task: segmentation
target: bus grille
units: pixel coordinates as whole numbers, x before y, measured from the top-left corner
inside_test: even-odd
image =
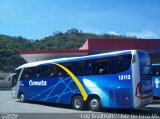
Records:
[[[127,107],[131,106],[131,102],[132,102],[131,98],[130,89],[126,88],[124,89],[116,89],[115,94],[116,99],[116,103],[117,107]]]

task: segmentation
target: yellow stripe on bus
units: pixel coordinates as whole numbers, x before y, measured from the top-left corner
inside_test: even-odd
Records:
[[[84,100],[85,102],[87,99],[88,95],[85,90],[84,88],[80,82],[74,74],[68,69],[62,65],[60,64],[54,64],[66,71],[70,76],[76,84],[78,87],[81,93]]]

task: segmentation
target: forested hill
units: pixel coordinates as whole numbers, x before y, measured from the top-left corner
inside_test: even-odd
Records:
[[[114,39],[121,38],[132,38],[134,37],[130,37],[119,35],[99,34],[89,33],[85,33],[74,28],[62,33],[64,32],[58,31],[54,32],[51,36],[46,37],[42,39],[32,40],[24,38],[20,36],[16,37],[4,35],[1,34],[0,37],[0,72],[10,72],[14,70],[17,67],[26,62],[20,57],[21,56],[17,53],[21,51],[32,50],[39,50],[44,49],[42,50],[48,49],[52,50],[57,49],[79,49],[79,47],[81,47],[87,38],[110,38]]]

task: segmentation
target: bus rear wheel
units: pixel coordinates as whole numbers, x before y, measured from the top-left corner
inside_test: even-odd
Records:
[[[93,111],[100,111],[101,109],[101,102],[99,97],[93,96],[95,97],[91,97],[88,102],[88,108]]]
[[[77,95],[73,97],[72,100],[72,107],[77,110],[81,110],[84,109],[85,105],[84,101],[82,97],[83,96]]]
[[[25,102],[25,97],[23,93],[21,93],[19,97],[20,102]]]

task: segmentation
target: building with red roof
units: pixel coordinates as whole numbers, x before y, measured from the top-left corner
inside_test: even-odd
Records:
[[[120,50],[130,50],[132,49],[143,50],[149,53],[151,60],[152,63],[156,63],[160,62],[160,39],[98,39],[90,38],[92,39],[87,39],[83,46],[78,49],[80,50],[46,50],[28,51],[24,51],[20,52],[20,55],[28,62],[30,62],[42,60],[46,60],[60,58],[77,56],[81,56],[93,54],[100,53],[115,51]]]

